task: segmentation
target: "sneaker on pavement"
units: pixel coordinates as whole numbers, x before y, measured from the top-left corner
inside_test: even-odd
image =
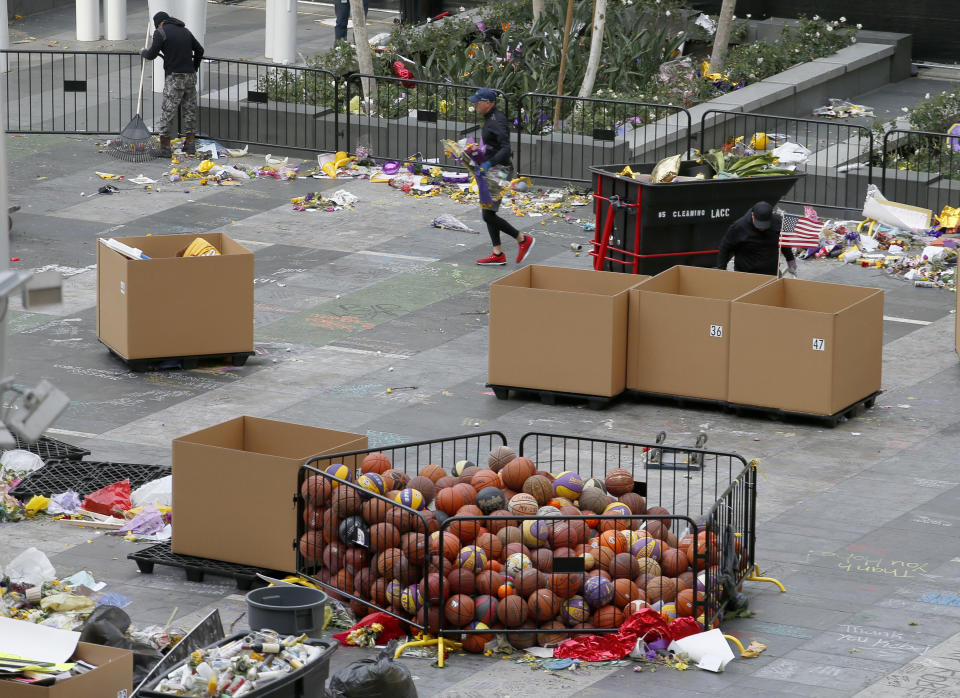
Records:
[[[524,241],[518,244],[518,254],[516,260],[517,263],[521,263],[526,257],[535,244],[535,237],[529,234],[525,234]]]
[[[506,265],[506,256],[502,252],[500,255],[492,254],[485,258],[479,259],[475,262],[479,265],[493,266]]]

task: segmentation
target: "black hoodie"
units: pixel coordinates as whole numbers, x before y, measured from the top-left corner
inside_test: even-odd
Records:
[[[171,17],[163,20],[162,25],[155,30],[151,47],[140,52],[145,59],[152,60],[162,53],[164,60],[164,69],[166,76],[175,73],[195,73],[199,68],[204,51],[203,47],[186,27],[182,20]]]

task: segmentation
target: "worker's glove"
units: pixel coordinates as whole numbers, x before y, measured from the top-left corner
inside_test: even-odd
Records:
[[[798,278],[798,265],[796,260],[792,260],[787,263],[788,273],[792,275],[794,278]]]

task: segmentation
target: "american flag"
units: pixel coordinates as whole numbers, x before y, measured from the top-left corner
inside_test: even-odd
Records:
[[[807,216],[801,216],[785,213],[782,216],[782,225],[780,237],[780,246],[794,248],[810,248],[819,246],[820,234],[824,227],[824,223]]]

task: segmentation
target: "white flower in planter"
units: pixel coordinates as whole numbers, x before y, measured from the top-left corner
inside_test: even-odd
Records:
[[[847,21],[845,17],[841,16],[838,21],[841,23],[845,23]]]
[[[819,38],[820,36],[820,32],[816,32],[815,34],[815,38]]]
[[[819,15],[814,15],[812,19],[814,20],[812,21],[816,21],[820,20],[820,19]]]
[[[862,29],[863,25],[860,23],[858,23],[855,25],[858,30]]]
[[[672,15],[671,14],[670,10],[666,10],[664,15],[668,17]]]
[[[851,43],[856,43],[856,41],[857,41],[855,37],[852,37],[851,39]]]
[[[833,26],[828,24],[826,28],[826,29],[828,32],[832,32],[833,30]]]
[[[759,64],[762,64],[764,60],[764,58],[763,57],[759,57],[757,60],[758,65]]]
[[[752,18],[752,14],[750,13],[748,13],[744,16],[748,19],[750,19]]]

